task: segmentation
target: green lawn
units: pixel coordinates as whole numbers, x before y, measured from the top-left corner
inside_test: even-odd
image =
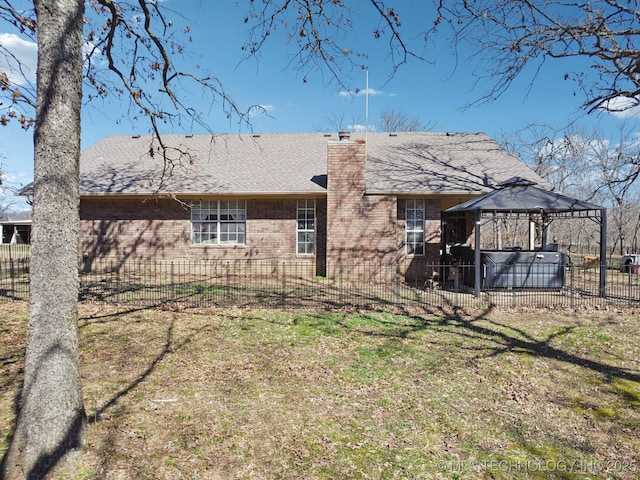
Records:
[[[626,311],[498,311],[328,312],[273,310],[119,310],[115,307],[83,305],[80,312],[81,358],[86,406],[90,423],[87,448],[59,478],[92,479],[347,479],[515,478],[630,479],[640,477],[640,320]],[[20,380],[26,311],[25,303],[0,304],[3,315],[0,350],[2,360],[0,414],[2,450],[6,450],[13,419],[13,404]]]

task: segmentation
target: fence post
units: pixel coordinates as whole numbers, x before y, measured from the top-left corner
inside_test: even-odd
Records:
[[[512,284],[510,288],[511,290],[511,308],[517,308],[517,299],[516,295],[518,284],[518,280],[519,276],[522,272],[522,269],[518,263],[514,263],[513,266],[514,268],[512,278]]]
[[[15,289],[15,269],[12,254],[12,246],[10,243],[8,248],[9,256],[10,271],[11,285],[11,289],[14,295],[16,294]]]
[[[628,302],[630,306],[632,303],[632,269],[631,265],[627,268],[628,282]]]
[[[175,302],[175,296],[174,267],[174,263],[175,262],[171,261],[170,266],[170,290],[171,294],[170,297],[173,302]]]
[[[460,306],[459,283],[459,279],[461,271],[461,268],[464,268],[464,264],[460,265],[458,263],[454,263],[452,267],[452,271],[454,272],[453,276],[454,290],[454,303],[456,307]],[[476,296],[479,298],[479,295]]]
[[[570,263],[569,267],[570,277],[570,304],[572,309],[575,308],[575,301],[576,293],[574,289],[574,264]]]
[[[225,300],[228,304],[229,301],[230,295],[230,265],[228,260],[226,263],[226,289]]]
[[[120,269],[118,264],[117,266],[117,262],[111,261],[112,268],[116,269],[115,270],[116,280],[116,285],[115,289],[116,297],[119,301],[120,299],[120,288],[121,290],[120,283]],[[115,265],[115,267],[112,266]]]
[[[286,289],[287,284],[286,277],[286,262],[282,262],[282,283],[281,302],[283,306],[286,302],[286,296],[287,298]]]

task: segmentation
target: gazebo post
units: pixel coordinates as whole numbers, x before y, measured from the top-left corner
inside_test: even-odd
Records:
[[[530,214],[529,217],[529,226],[528,224],[529,229],[528,234],[529,234],[528,243],[528,250],[534,250],[535,244],[535,239],[536,223],[533,217],[533,214]]]
[[[541,229],[541,247],[543,250],[546,246],[548,242],[548,230],[549,224],[548,219],[548,215],[543,211],[541,214],[541,220],[542,224]]]
[[[474,294],[476,298],[480,298],[481,278],[480,266],[481,258],[480,244],[481,236],[481,216],[482,212],[481,209],[477,209],[475,219],[475,240],[474,261],[475,267],[474,271],[475,275],[474,284]]]
[[[607,212],[605,207],[600,210],[601,214],[600,231],[600,270],[599,289],[599,293],[600,297],[606,297],[606,275],[607,271],[606,250],[607,226]]]

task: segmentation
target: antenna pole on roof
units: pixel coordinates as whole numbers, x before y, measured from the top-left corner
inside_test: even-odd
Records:
[[[367,147],[367,140],[369,127],[368,126],[368,111],[369,107],[368,103],[369,99],[369,79],[368,68],[366,71],[365,98],[365,150]]]

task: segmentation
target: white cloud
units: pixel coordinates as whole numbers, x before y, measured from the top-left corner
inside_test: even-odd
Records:
[[[82,47],[83,58],[85,61],[84,65],[85,73],[88,67],[86,60],[90,59],[93,64],[97,61],[97,65],[106,66],[108,63],[107,59],[101,55],[101,51],[93,42],[89,42],[85,40]]]
[[[34,84],[36,80],[37,52],[37,43],[25,40],[15,34],[5,33],[0,33],[0,70],[6,73],[11,83],[15,85],[21,85]]]
[[[384,95],[384,92],[370,88],[368,89],[357,89],[354,91],[342,91],[338,92],[338,96],[352,98],[352,97],[363,96],[367,94],[371,96]]]
[[[608,112],[619,118],[630,118],[640,116],[640,98],[632,99],[625,97],[617,97],[608,101],[603,109]]]
[[[10,33],[0,33],[0,70],[6,73],[11,83],[15,85],[22,86],[30,84],[34,85],[36,81],[37,59],[37,44]],[[100,52],[93,43],[85,42],[83,45],[83,54],[86,59],[93,51],[93,58],[99,59],[100,63],[106,63],[106,61],[100,59]]]
[[[366,125],[357,124],[353,124],[351,125],[347,125],[347,130],[353,132],[366,132],[368,128],[369,133],[370,132],[374,132],[375,130],[375,126],[371,125],[366,126]]]
[[[249,111],[249,115],[252,116],[267,115],[271,112],[275,110],[275,107],[273,105],[269,105],[259,104],[261,105],[256,105],[250,108]]]

